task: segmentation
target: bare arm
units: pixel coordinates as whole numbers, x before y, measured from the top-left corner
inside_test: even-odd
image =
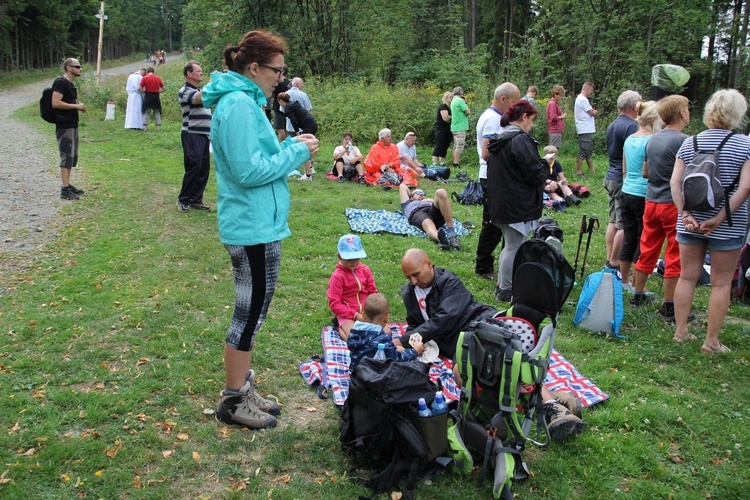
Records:
[[[444,122],[450,123],[452,118],[452,117],[449,113],[449,111],[444,109],[440,111],[441,117],[442,118]]]
[[[642,177],[648,179],[649,175],[648,161],[644,161],[642,169]]]
[[[489,157],[488,145],[489,143],[489,138],[482,138],[481,147],[482,145],[482,160],[487,161]]]
[[[67,103],[62,100],[63,95],[59,92],[55,91],[52,94],[52,107],[56,109],[73,109],[78,110],[84,112],[86,111],[86,107],[84,104],[80,103],[73,104]]]

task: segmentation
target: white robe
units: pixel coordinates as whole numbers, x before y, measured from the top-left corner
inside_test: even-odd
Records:
[[[142,110],[141,112],[143,96],[139,91],[140,84],[142,77],[139,71],[137,71],[128,77],[126,89],[128,96],[124,127],[132,129],[142,129],[143,125]]]

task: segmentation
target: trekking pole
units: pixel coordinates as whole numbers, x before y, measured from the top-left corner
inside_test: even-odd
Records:
[[[581,278],[583,278],[588,253],[592,234],[595,229],[598,230],[600,226],[597,216],[592,215],[589,220],[587,230],[588,235],[585,250],[583,257],[581,273]]]
[[[573,275],[577,274],[577,266],[579,258],[580,250],[583,238],[583,236],[586,232],[587,228],[587,217],[585,214],[582,216],[582,220],[579,233],[579,238],[577,248],[574,265],[574,271]]]

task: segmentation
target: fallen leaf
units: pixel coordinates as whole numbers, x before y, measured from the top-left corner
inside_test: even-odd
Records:
[[[11,482],[11,479],[6,477],[9,472],[9,470],[5,470],[0,477],[0,485],[2,485],[7,484]]]
[[[214,414],[214,410],[211,408],[204,408],[203,410],[203,414],[206,415],[212,415]]]
[[[102,382],[97,382],[94,387],[97,389],[105,389],[105,384]]]
[[[286,474],[288,475],[281,476],[277,478],[272,480],[274,482],[289,483],[291,479],[290,475]]]
[[[145,357],[141,357],[136,363],[136,366],[140,366],[151,361],[149,358]]]
[[[312,413],[313,412],[317,412],[317,408],[313,407],[307,407],[306,410],[307,411]]]
[[[196,452],[192,452],[192,458],[197,461],[200,461],[200,454]]]
[[[121,443],[119,439],[116,439],[114,443],[116,447],[109,449],[111,448],[106,448],[106,453],[109,458],[115,458],[118,452],[120,451],[121,447]]]
[[[166,450],[162,451],[163,458],[167,458],[170,456],[174,453],[174,450]]]
[[[93,474],[97,477],[101,477],[103,474],[103,470],[98,470]]]
[[[713,464],[718,466],[722,464],[724,461],[724,459],[722,458],[714,458],[710,460]]]
[[[234,483],[232,483],[230,487],[232,491],[242,491],[248,489],[246,484],[243,480],[239,480]]]
[[[23,452],[23,456],[28,457],[29,457],[33,456],[36,452],[36,448],[29,448],[24,454]]]
[[[165,477],[162,478],[158,480],[156,479],[151,479],[147,481],[147,486],[149,486],[154,483],[161,483],[166,482],[167,478]]]
[[[68,482],[72,479],[66,474],[62,474],[60,478],[63,482]]]
[[[136,474],[133,480],[133,485],[134,487],[139,489],[145,487],[141,484],[140,480],[140,476]]]
[[[9,431],[9,433],[15,432],[20,430],[19,421],[16,421],[13,426]]]
[[[259,474],[261,469],[260,468],[259,466],[255,471],[254,474],[257,477]]]
[[[177,435],[177,439],[181,441],[186,441],[189,439],[189,435],[186,433],[178,433]]]

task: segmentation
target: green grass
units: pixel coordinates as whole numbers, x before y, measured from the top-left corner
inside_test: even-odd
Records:
[[[259,335],[253,359],[262,390],[272,392],[284,406],[278,428],[254,433],[220,425],[202,411],[214,408],[223,385],[222,349],[234,299],[230,259],[218,239],[215,213],[178,213],[174,207],[183,171],[177,118],[168,119],[160,133],[125,131],[120,120],[102,123],[103,110],[87,113],[81,128],[81,166],[72,180],[88,192],[80,202],[66,204],[60,236],[36,257],[30,270],[3,277],[6,293],[0,302],[0,474],[7,483],[0,485],[1,498],[197,498],[352,498],[369,492],[347,479],[351,465],[337,445],[339,414],[330,401],[320,401],[299,376],[296,364],[321,351],[320,330],[330,319],[324,292],[336,262],[335,243],[348,230],[344,207],[397,209],[397,193],[324,180],[334,143],[323,145],[316,167],[319,173],[313,183],[292,182],[291,237],[283,241],[282,272],[269,316]],[[748,307],[732,306],[721,337],[734,351],[724,357],[707,357],[699,352],[700,343],[677,345],[671,339],[674,329],[657,318],[654,309],[627,310],[623,331],[630,339],[616,340],[573,328],[571,322],[580,287],[580,280],[558,322],[556,348],[612,397],[609,401],[583,412],[590,429],[579,437],[543,450],[528,448],[525,456],[535,476],[514,489],[524,498],[740,498],[747,494],[748,461]],[[441,253],[427,240],[389,235],[362,235],[378,286],[391,301],[393,319],[402,319],[400,256],[412,245],[426,249],[436,264],[453,270],[479,300],[493,304],[493,284],[473,275],[477,232],[463,239],[464,252]],[[601,185],[607,157],[596,157],[597,174],[586,181],[594,194],[578,208],[554,215],[566,232],[565,251],[572,262],[582,213],[606,219],[606,197]],[[488,498],[491,486],[476,487],[476,480],[447,475],[417,489],[420,498]],[[604,227],[593,235],[586,270],[596,271],[604,262]],[[690,330],[701,336],[705,329],[708,288],[696,293],[697,320]],[[456,206],[456,217],[479,224],[482,208]],[[463,161],[474,178],[476,157],[469,147]],[[18,115],[42,127],[33,105]],[[212,177],[205,195],[208,203],[216,199],[216,185]],[[563,155],[562,164],[570,174],[574,169],[573,157]],[[652,277],[648,286],[660,295],[660,282]],[[419,155],[428,160],[430,148],[422,146]],[[441,185],[424,182],[428,194]],[[448,191],[461,189],[461,184],[447,184]]]

